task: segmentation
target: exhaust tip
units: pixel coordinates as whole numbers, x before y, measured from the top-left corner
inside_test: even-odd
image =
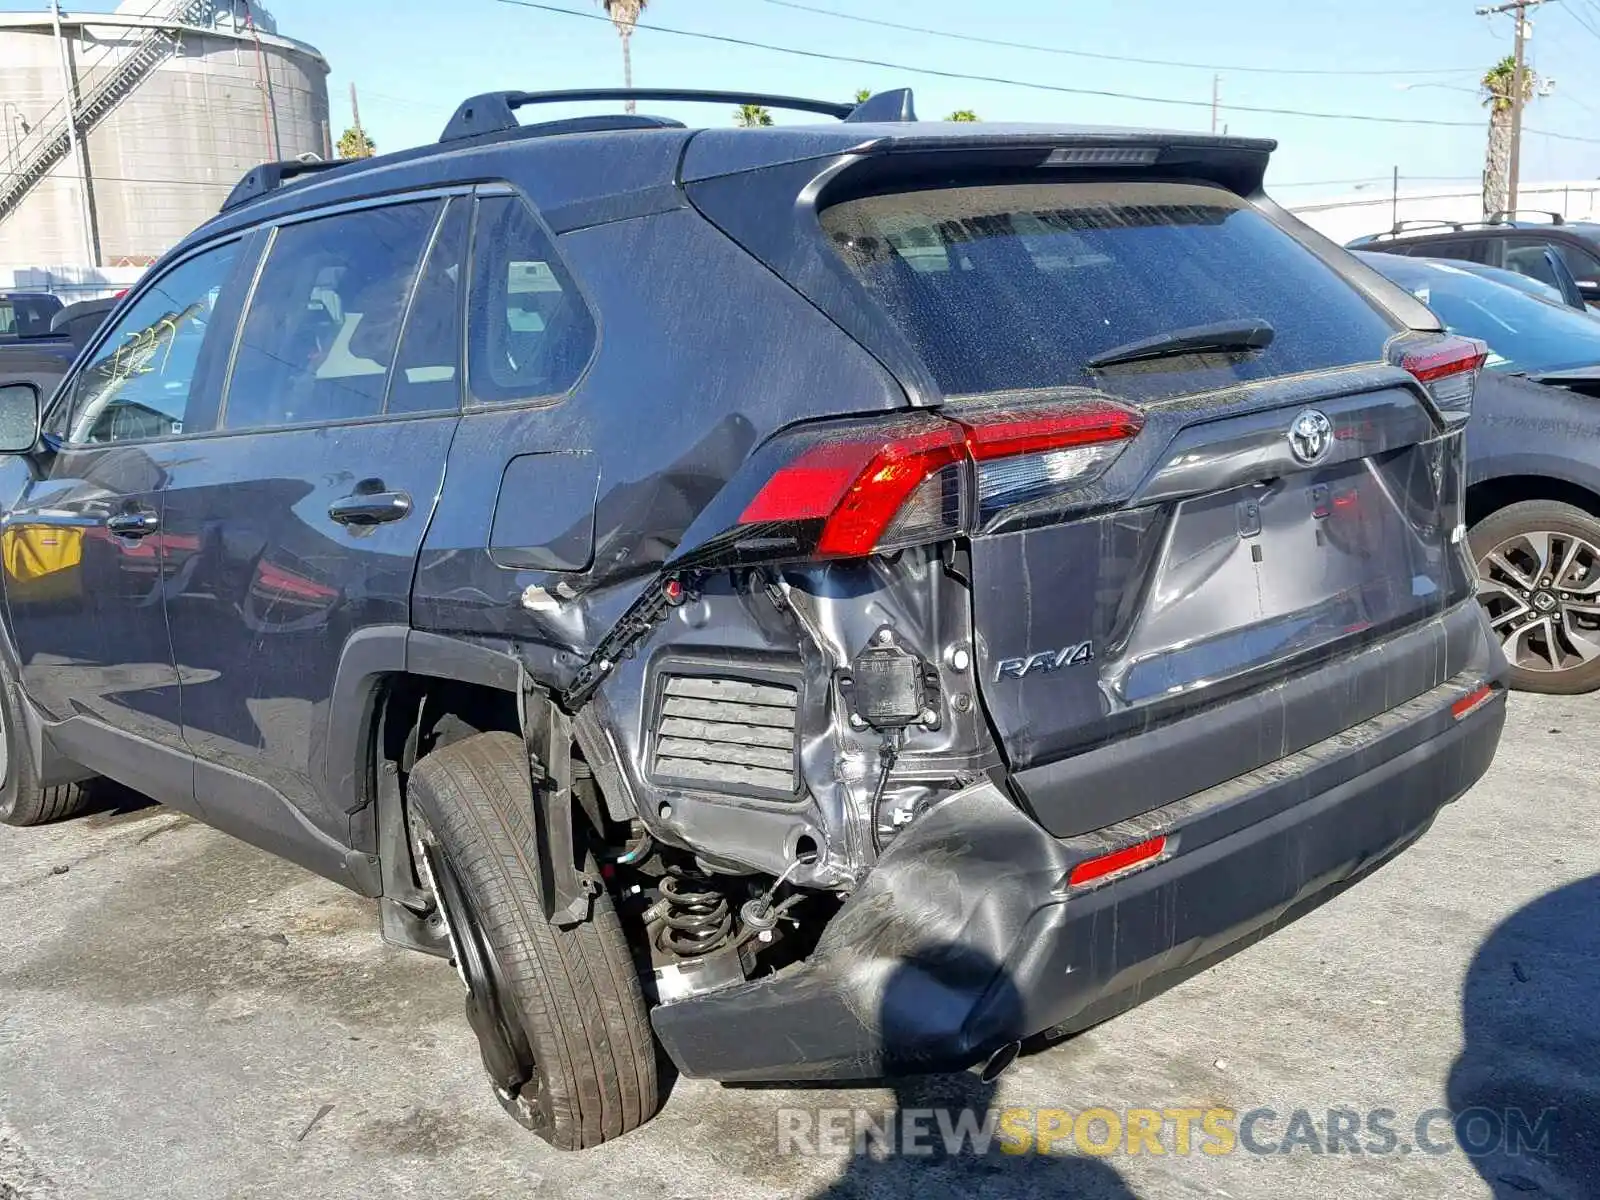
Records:
[[[981,1067],[976,1070],[981,1081],[986,1084],[995,1082],[999,1077],[1012,1067],[1020,1055],[1021,1045],[1020,1041],[1014,1041],[997,1049]]]

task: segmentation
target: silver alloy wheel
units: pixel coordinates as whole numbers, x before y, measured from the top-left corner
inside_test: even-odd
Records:
[[[1535,530],[1515,535],[1497,544],[1479,560],[1478,597],[1510,663],[1521,670],[1560,673],[1600,659],[1600,547],[1572,533]]]

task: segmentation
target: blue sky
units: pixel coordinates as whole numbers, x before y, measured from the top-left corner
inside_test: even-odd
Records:
[[[1271,0],[1200,4],[1187,0],[1046,0],[1024,5],[932,0],[913,5],[844,0],[795,0],[814,8],[1042,47],[1197,64],[1194,68],[1088,59],[1034,49],[1015,49],[887,29],[761,0],[652,0],[633,44],[636,85],[740,88],[842,99],[859,87],[913,86],[924,117],[972,107],[983,118],[1209,128],[1213,73],[1221,73],[1222,121],[1232,133],[1275,137],[1281,144],[1268,182],[1286,202],[1350,190],[1354,179],[1384,191],[1394,164],[1409,187],[1459,178],[1468,187],[1481,171],[1485,116],[1474,90],[1478,74],[1511,46],[1511,19],[1474,16],[1474,0],[1315,0],[1297,5]],[[330,61],[335,136],[349,122],[348,84],[358,83],[363,121],[383,150],[434,139],[455,105],[471,93],[502,88],[553,89],[621,83],[619,40],[607,22],[484,0],[268,0],[282,32],[317,45]],[[1553,0],[1535,11],[1530,60],[1557,88],[1529,110],[1528,127],[1589,141],[1530,134],[1524,150],[1523,179],[1581,179],[1600,172],[1600,0]],[[1073,94],[919,73],[914,68],[1190,101],[1191,107]],[[894,67],[842,63],[670,34],[668,28],[889,63]],[[1228,106],[1295,109],[1446,124],[1387,124],[1246,112]],[[647,109],[711,124],[732,119],[728,112],[652,105]],[[590,17],[600,12],[594,0],[537,0]],[[1277,74],[1260,68],[1392,74]],[[3,10],[39,6],[0,0]]]

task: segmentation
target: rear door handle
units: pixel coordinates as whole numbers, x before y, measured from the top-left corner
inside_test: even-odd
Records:
[[[115,513],[106,519],[106,529],[113,535],[130,538],[142,538],[156,532],[161,524],[156,513],[145,511]]]
[[[405,492],[378,491],[370,493],[358,492],[334,502],[329,506],[329,516],[334,521],[347,526],[371,526],[403,519],[412,509],[411,497]]]

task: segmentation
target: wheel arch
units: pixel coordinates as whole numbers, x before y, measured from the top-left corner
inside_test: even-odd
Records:
[[[1466,520],[1469,530],[1494,513],[1515,503],[1538,500],[1567,503],[1600,520],[1600,490],[1564,477],[1554,475],[1516,473],[1478,480],[1470,484],[1466,493]]]
[[[326,724],[321,781],[327,805],[348,815],[350,845],[378,858],[384,937],[397,945],[437,954],[446,952],[437,930],[426,922],[427,900],[413,878],[402,780],[422,753],[475,734],[494,731],[512,733],[526,741],[539,735],[541,725],[527,709],[529,681],[522,663],[507,646],[499,647],[397,626],[368,627],[349,637],[342,650]]]

